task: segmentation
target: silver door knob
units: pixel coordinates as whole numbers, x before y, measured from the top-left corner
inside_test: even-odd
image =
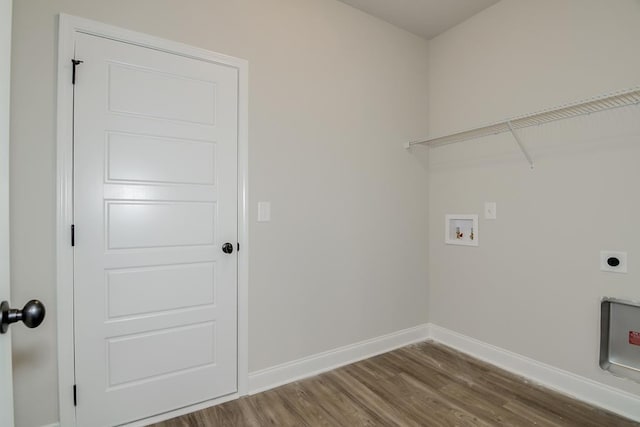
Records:
[[[31,300],[24,306],[22,310],[18,309],[12,309],[7,301],[3,301],[0,304],[0,333],[3,334],[7,332],[10,324],[22,321],[28,328],[34,328],[40,325],[44,319],[46,310],[42,302],[35,300]]]

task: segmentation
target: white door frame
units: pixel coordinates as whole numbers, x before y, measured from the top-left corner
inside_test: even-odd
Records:
[[[76,425],[73,397],[73,386],[75,382],[74,360],[73,321],[73,251],[70,240],[70,228],[73,223],[73,183],[72,166],[73,109],[72,62],[76,36],[81,33],[98,36],[187,57],[232,67],[238,70],[239,91],[238,96],[238,240],[240,247],[238,254],[238,332],[238,393],[178,410],[145,420],[149,422],[166,419],[239,397],[248,393],[248,178],[248,61],[232,57],[97,22],[60,13],[59,22],[57,109],[57,224],[56,236],[58,365],[60,423],[63,427]],[[79,390],[79,404],[81,404],[81,391]]]
[[[10,152],[9,148],[10,104],[11,40],[12,16],[12,0],[0,0],[0,153],[0,276],[0,301],[5,299],[10,301],[9,288],[10,249],[9,242],[10,233],[9,218],[9,169],[10,163],[9,158]],[[14,421],[13,414],[13,396],[11,356],[11,334],[9,330],[6,335],[0,336],[2,343],[0,358],[0,425],[13,425]]]

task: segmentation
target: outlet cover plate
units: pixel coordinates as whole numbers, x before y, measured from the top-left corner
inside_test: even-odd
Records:
[[[485,202],[484,209],[484,219],[489,220],[496,220],[497,218],[497,206],[496,202]]]
[[[619,273],[626,274],[627,272],[627,252],[605,250],[600,252],[600,271]],[[620,263],[616,266],[609,265],[608,260],[611,258],[617,258]]]

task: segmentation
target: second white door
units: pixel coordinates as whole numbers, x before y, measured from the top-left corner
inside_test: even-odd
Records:
[[[75,225],[74,310],[78,426],[118,425],[236,392],[237,388],[237,108],[238,84],[237,69],[82,33],[76,38],[76,59],[83,61],[77,68],[74,102],[74,221]]]

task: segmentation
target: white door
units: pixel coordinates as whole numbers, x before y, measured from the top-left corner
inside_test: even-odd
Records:
[[[12,4],[11,0],[0,0],[0,301],[9,300],[10,295],[9,274],[9,140],[9,111],[11,40]],[[0,335],[0,426],[13,426],[13,399],[11,353],[11,338],[10,333]]]
[[[125,423],[236,392],[237,386],[237,181],[238,76],[235,68],[81,33],[76,40],[76,59],[84,62],[78,65],[74,90],[74,308],[77,400],[76,414],[78,426],[105,426]]]

